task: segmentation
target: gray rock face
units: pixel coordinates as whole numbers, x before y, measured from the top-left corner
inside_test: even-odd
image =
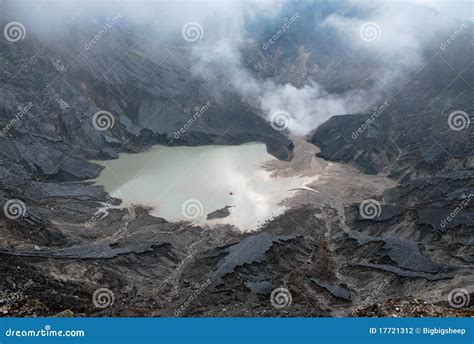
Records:
[[[114,159],[121,152],[138,152],[154,144],[173,145],[240,144],[253,141],[266,143],[268,152],[286,161],[292,157],[292,142],[279,132],[274,130],[258,113],[251,110],[232,92],[215,93],[209,82],[193,77],[190,70],[190,52],[177,49],[170,51],[157,51],[147,46],[146,41],[136,42],[131,50],[126,30],[131,29],[128,23],[124,23],[90,50],[82,51],[83,44],[96,34],[93,30],[77,31],[70,37],[58,37],[41,50],[42,37],[36,36],[34,30],[22,44],[12,44],[5,40],[0,40],[0,85],[2,89],[0,111],[0,169],[2,202],[9,199],[19,199],[26,204],[28,214],[19,224],[38,231],[53,219],[62,222],[70,216],[83,216],[94,213],[98,201],[107,201],[108,197],[100,188],[82,182],[97,177],[103,167],[88,161],[95,159]],[[93,117],[100,109],[110,113],[108,129],[101,131]],[[180,62],[166,58],[173,53]],[[207,105],[196,118],[196,108],[202,109]],[[128,50],[127,59],[122,53]],[[67,198],[75,200],[67,204]],[[58,228],[57,241],[61,237]]]
[[[154,144],[171,145],[206,145],[211,144],[234,145],[255,141],[265,143],[269,153],[285,161],[292,158],[293,143],[285,136],[277,131],[235,93],[224,89],[217,90],[210,82],[193,75],[190,62],[190,50],[177,48],[156,49],[145,40],[130,42],[129,33],[135,29],[125,20],[88,51],[82,47],[97,33],[93,27],[61,32],[43,48],[41,34],[31,28],[25,41],[16,45],[0,39],[0,188],[0,202],[2,206],[9,200],[20,200],[25,206],[24,216],[15,220],[10,219],[4,211],[0,212],[1,239],[0,250],[3,257],[1,267],[2,274],[20,282],[38,269],[36,262],[51,260],[57,273],[54,278],[41,274],[30,289],[25,291],[26,297],[43,300],[47,308],[42,309],[30,304],[17,314],[49,314],[61,312],[65,303],[76,311],[90,313],[90,292],[102,283],[115,290],[145,286],[137,300],[150,293],[149,281],[160,281],[161,286],[180,285],[181,265],[186,266],[194,251],[190,247],[207,250],[224,244],[237,234],[223,229],[218,235],[186,225],[169,223],[165,220],[147,215],[147,210],[138,207],[128,210],[102,209],[118,202],[100,188],[86,181],[99,175],[102,167],[88,161],[98,159],[114,159],[122,152],[138,152]],[[104,131],[93,118],[101,109],[110,113]],[[17,304],[11,304],[5,312],[18,312]],[[2,11],[1,25],[7,17],[7,5]],[[8,268],[13,261],[18,262],[19,269]],[[58,282],[63,274],[66,282]],[[2,284],[2,288],[16,287]],[[207,243],[209,237],[215,238]]]
[[[318,127],[308,140],[321,147],[320,157],[350,164],[369,174],[381,174],[399,182],[382,195],[373,195],[380,203],[380,215],[369,219],[360,215],[359,204],[338,204],[328,192],[327,202],[296,207],[262,225],[258,232],[243,234],[228,226],[203,228],[149,216],[147,210],[138,206],[122,210],[112,207],[120,202],[87,181],[100,173],[101,167],[88,161],[96,159],[114,159],[122,152],[138,152],[154,144],[179,145],[238,144],[252,141],[265,142],[268,151],[281,160],[292,159],[293,143],[280,132],[273,130],[260,113],[229,89],[222,89],[193,75],[189,50],[163,46],[158,48],[134,36],[132,25],[123,21],[87,52],[82,48],[97,32],[89,26],[61,34],[43,48],[35,30],[29,30],[26,40],[15,45],[0,39],[0,205],[14,198],[25,203],[25,215],[15,221],[0,210],[0,275],[0,303],[0,312],[8,316],[54,315],[68,308],[75,314],[121,316],[312,316],[350,315],[368,300],[379,303],[387,299],[416,297],[444,306],[450,289],[472,286],[474,217],[473,213],[472,126],[456,133],[447,126],[447,117],[454,108],[472,114],[474,93],[460,78],[447,87],[442,81],[460,75],[468,84],[473,85],[472,44],[461,37],[446,51],[432,57],[430,65],[410,77],[406,86],[391,99],[390,107],[367,126],[372,114],[337,115]],[[300,88],[311,78],[331,92],[346,92],[362,81],[369,81],[377,65],[358,66],[348,55],[341,58],[334,33],[329,32],[314,46],[314,15],[300,19],[286,37],[262,53],[251,44],[244,48],[243,57],[256,77],[289,82]],[[96,309],[90,301],[94,290],[105,287],[114,291],[116,304],[104,310]],[[271,307],[270,294],[277,288],[284,288],[292,295],[292,305],[282,310]],[[100,109],[111,112],[113,125],[105,131],[97,130],[93,118]],[[308,3],[307,13],[331,13],[334,3]],[[5,296],[22,289],[23,300],[5,303]],[[263,41],[276,30],[270,24],[255,36]],[[228,216],[228,207],[209,214],[212,219]],[[297,3],[289,4],[288,13],[294,13]],[[332,68],[338,60],[343,68]],[[447,70],[444,60],[454,67]],[[438,299],[426,296],[439,293]]]
[[[288,237],[281,237],[263,234],[259,234],[250,236],[240,241],[240,242],[225,249],[226,257],[218,263],[216,272],[216,275],[221,277],[234,271],[238,267],[244,265],[262,261],[265,257],[266,252],[276,243],[289,240],[294,238]]]

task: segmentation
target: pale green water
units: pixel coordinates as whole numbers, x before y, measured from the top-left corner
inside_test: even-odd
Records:
[[[107,167],[95,181],[104,186],[111,195],[115,194],[124,201],[124,207],[135,203],[153,207],[152,215],[163,217],[169,221],[190,221],[199,225],[223,223],[233,224],[243,230],[252,230],[268,219],[283,212],[285,208],[277,204],[295,192],[289,190],[301,187],[308,182],[308,178],[271,178],[270,173],[259,167],[264,162],[274,158],[266,152],[265,145],[255,143],[238,146],[217,146],[177,147],[155,146],[148,151],[136,154],[121,154],[118,160],[97,162]],[[207,214],[228,205],[233,207],[229,216],[222,219],[206,220]]]

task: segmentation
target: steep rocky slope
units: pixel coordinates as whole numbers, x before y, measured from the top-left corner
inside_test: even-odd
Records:
[[[29,207],[23,224],[40,230],[49,219],[51,209],[44,206],[45,196],[55,198],[55,203],[61,203],[62,198],[68,199],[66,206],[57,205],[57,215],[84,211],[69,203],[72,196],[79,202],[86,200],[105,200],[105,194],[97,188],[75,182],[97,177],[101,167],[87,160],[116,158],[121,151],[136,152],[155,144],[178,145],[233,144],[257,141],[266,143],[269,152],[282,159],[291,159],[293,143],[255,113],[234,94],[210,92],[212,88],[203,81],[192,76],[189,64],[189,50],[183,52],[178,48],[148,49],[145,42],[130,39],[127,31],[128,25],[124,24],[108,34],[100,43],[87,50],[83,48],[95,33],[94,28],[89,28],[85,32],[78,30],[66,37],[54,38],[47,46],[33,31],[25,41],[15,44],[2,39],[0,56],[2,93],[0,116],[3,130],[0,138],[2,178],[2,190],[0,196],[3,205],[8,199],[22,199]],[[98,130],[93,116],[100,110],[109,111],[109,130]]]
[[[255,316],[472,315],[472,302],[459,309],[448,306],[450,291],[461,287],[473,297],[472,200],[463,205],[474,192],[472,125],[463,131],[452,131],[447,124],[447,115],[456,109],[472,114],[473,85],[472,46],[468,36],[460,37],[449,50],[428,52],[426,67],[409,75],[406,83],[388,91],[388,107],[354,139],[352,135],[374,114],[337,115],[317,128],[308,140],[321,148],[320,152],[309,143],[296,145],[281,132],[273,130],[257,110],[229,88],[215,86],[193,74],[189,49],[168,46],[137,36],[132,25],[123,20],[90,49],[83,48],[102,27],[96,23],[87,27],[76,22],[75,30],[58,33],[46,44],[35,30],[29,30],[26,39],[15,44],[0,39],[0,119],[3,130],[0,139],[0,205],[17,198],[23,201],[27,212],[16,220],[0,211],[0,312],[6,315],[53,315],[66,309],[81,315],[150,316]],[[198,227],[150,216],[145,208],[108,209],[106,214],[99,212],[104,206],[121,202],[87,181],[100,173],[100,167],[89,160],[116,158],[119,152],[138,152],[154,144],[184,145],[235,144],[253,141],[265,142],[272,155],[282,160],[269,164],[276,174],[317,168],[321,180],[295,195],[287,212],[263,225],[258,232],[244,234],[230,226]],[[251,44],[244,50],[244,60],[253,62],[248,68],[261,79],[277,79],[300,87],[311,77],[330,91],[341,92],[375,80],[370,77],[382,62],[359,65],[335,44],[335,36],[326,34],[316,37],[306,34],[317,16],[302,17],[285,37],[264,53]],[[100,109],[112,113],[114,126],[102,132],[94,127],[93,116]],[[96,307],[93,294],[104,287],[113,292],[114,302],[105,308]],[[371,198],[381,205],[376,217],[361,216],[359,204]],[[307,9],[289,7],[286,14],[331,12],[333,7],[313,4]],[[263,41],[279,26],[276,22],[255,33],[257,41]],[[282,307],[272,305],[271,294],[280,287]],[[200,110],[203,114],[180,135],[174,136]],[[2,11],[2,26],[12,20]],[[422,303],[425,311],[412,311]],[[455,208],[463,209],[450,218]]]

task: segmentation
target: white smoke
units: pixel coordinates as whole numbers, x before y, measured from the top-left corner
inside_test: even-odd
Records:
[[[360,87],[358,81],[350,91],[330,93],[315,80],[309,79],[296,86],[290,83],[281,83],[269,78],[265,79],[250,72],[249,66],[253,61],[244,61],[242,50],[251,46],[261,48],[265,42],[257,42],[248,21],[260,27],[269,23],[284,23],[284,16],[292,16],[296,13],[284,13],[292,2],[282,0],[255,2],[234,1],[180,2],[133,2],[119,1],[100,4],[94,1],[77,1],[73,0],[59,4],[42,3],[37,10],[41,15],[31,12],[26,2],[8,3],[18,8],[18,19],[26,25],[30,34],[44,34],[46,42],[59,31],[68,35],[63,28],[70,22],[76,25],[79,19],[83,25],[98,25],[99,29],[101,23],[93,23],[95,15],[110,16],[120,12],[124,22],[129,22],[142,30],[137,37],[148,35],[157,49],[168,46],[192,50],[194,74],[217,82],[216,92],[226,89],[235,90],[250,104],[259,109],[264,117],[270,119],[273,112],[284,111],[290,114],[292,118],[289,130],[296,135],[304,135],[332,116],[365,111],[380,102],[386,101],[387,92],[404,83],[412,72],[423,66],[425,62],[424,51],[433,40],[447,38],[442,33],[457,25],[467,16],[472,16],[472,2],[405,1],[388,2],[348,1],[353,10],[348,12],[336,12],[314,23],[314,32],[301,33],[310,36],[320,34],[326,30],[332,31],[337,39],[333,44],[342,46],[341,53],[354,56],[355,62],[366,68],[366,77],[376,81]],[[199,23],[202,28],[199,40],[191,44],[181,38],[182,26],[190,22]],[[368,23],[381,31],[375,33],[376,39],[361,39],[361,28]],[[312,13],[302,10],[295,22],[307,20]],[[379,64],[387,59],[391,65]],[[284,39],[285,32],[277,38]],[[336,68],[344,70],[344,64]],[[370,65],[378,66],[371,70]],[[341,7],[348,2],[341,2]]]
[[[251,39],[251,32],[246,32],[245,21],[249,9],[247,4],[233,3],[229,18],[223,12],[211,30],[217,34],[213,43],[196,47],[194,53],[197,58],[196,71],[204,72],[207,77],[216,77],[224,71],[230,86],[251,103],[259,107],[268,120],[273,112],[286,111],[293,117],[289,129],[295,135],[304,135],[332,116],[366,111],[376,104],[387,100],[387,89],[394,90],[401,86],[411,73],[423,66],[425,59],[423,55],[424,49],[442,32],[460,22],[463,15],[469,15],[469,4],[464,2],[447,6],[436,2],[436,8],[423,0],[416,3],[390,2],[379,2],[371,3],[360,1],[351,4],[365,15],[362,18],[340,14],[329,15],[322,23],[315,23],[315,31],[321,28],[331,28],[339,34],[340,41],[333,44],[341,44],[348,54],[354,53],[361,61],[356,63],[364,64],[368,61],[379,64],[376,69],[366,75],[376,81],[367,86],[336,94],[331,94],[315,81],[310,79],[300,88],[288,83],[280,84],[272,80],[263,80],[254,76],[244,65],[240,51]],[[376,39],[372,40],[361,37],[361,29],[365,23],[377,25]],[[385,65],[379,63],[386,60],[391,65]],[[265,13],[265,17],[270,17],[270,13]],[[266,6],[259,9],[265,11]],[[273,15],[278,13],[273,10]]]

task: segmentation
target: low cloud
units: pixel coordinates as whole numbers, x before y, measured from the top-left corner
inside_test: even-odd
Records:
[[[340,93],[330,93],[314,80],[308,79],[303,86],[298,87],[290,83],[279,83],[273,80],[256,78],[243,64],[242,50],[248,42],[252,40],[252,32],[246,31],[245,22],[246,11],[242,3],[234,4],[231,17],[221,17],[212,30],[216,33],[221,33],[213,43],[195,48],[196,70],[209,78],[217,78],[222,73],[232,88],[238,92],[251,104],[261,109],[263,115],[269,120],[274,112],[281,111],[289,112],[292,119],[288,130],[294,134],[303,136],[332,116],[367,111],[379,102],[387,101],[386,89],[396,89],[414,71],[425,63],[424,52],[439,34],[451,27],[463,17],[468,4],[462,3],[449,7],[442,4],[420,1],[416,3],[401,3],[381,2],[371,3],[363,2],[350,2],[357,11],[358,16],[335,13],[328,16],[320,23],[315,23],[314,30],[331,29],[335,30],[339,39],[334,45],[340,44],[347,52],[357,54],[363,64],[372,63],[377,67],[369,76],[376,81],[365,86]],[[386,65],[379,63],[391,58]],[[301,20],[308,14],[302,13]],[[279,14],[273,10],[272,15]],[[270,16],[267,12],[264,17]]]
[[[304,135],[332,116],[366,111],[386,99],[382,89],[390,90],[403,83],[409,74],[425,63],[424,53],[436,39],[448,37],[440,34],[458,26],[463,19],[472,13],[471,2],[447,3],[430,1],[390,2],[343,1],[338,5],[331,4],[332,13],[318,16],[318,21],[313,19],[313,13],[286,1],[245,2],[241,1],[175,2],[125,2],[121,1],[104,3],[71,1],[59,5],[41,1],[34,12],[22,1],[7,5],[14,7],[19,15],[14,18],[25,22],[29,32],[44,36],[48,40],[56,34],[70,37],[66,30],[57,30],[72,24],[71,30],[77,28],[78,22],[86,27],[92,25],[97,18],[106,18],[118,13],[123,16],[119,24],[128,28],[126,23],[131,23],[138,38],[145,35],[157,43],[155,47],[168,46],[188,50],[192,56],[194,74],[206,79],[216,86],[216,93],[223,88],[234,90],[268,120],[277,111],[287,111],[292,119],[289,129],[293,134]],[[261,49],[260,53],[273,47],[274,41],[281,41],[294,24],[314,21],[313,31],[299,34],[317,37],[328,29],[334,36],[334,46],[341,46],[341,50],[357,57],[367,70],[361,72],[360,76],[376,80],[361,87],[356,82],[352,89],[335,92],[330,92],[315,80],[309,78],[298,84],[281,83],[271,78],[263,78],[250,71],[247,65],[253,63],[244,56],[244,49]],[[198,39],[182,39],[182,27],[188,23],[199,23]],[[342,12],[347,5],[353,6],[350,12]],[[272,23],[276,32],[266,30]],[[255,36],[256,31],[266,33],[260,37]],[[344,63],[336,67],[344,70]],[[98,20],[95,24],[100,26],[102,22]]]

